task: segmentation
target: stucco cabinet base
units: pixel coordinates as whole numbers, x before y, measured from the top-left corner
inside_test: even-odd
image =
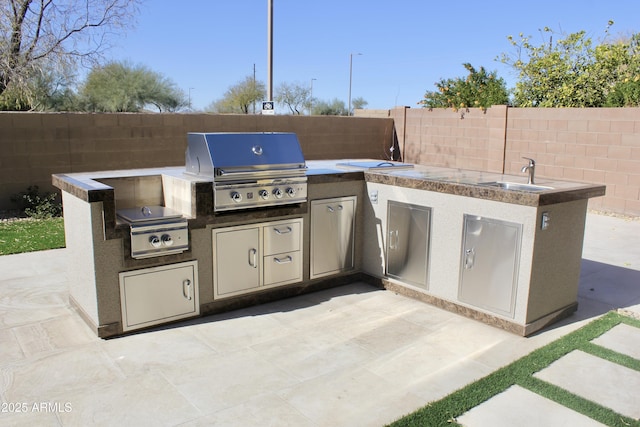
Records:
[[[365,272],[381,279],[386,288],[460,314],[491,324],[521,335],[528,335],[577,310],[577,296],[587,203],[587,199],[542,206],[528,206],[369,182],[366,191],[375,202],[371,202],[365,216],[364,267]],[[497,310],[464,302],[461,296],[461,276],[465,266],[464,230],[465,214],[521,225],[519,256],[516,268],[512,311]],[[427,287],[419,287],[387,278],[384,261],[388,235],[387,205],[389,201],[410,203],[431,208],[431,236],[428,265],[429,271]],[[543,214],[549,221],[548,226],[542,227]],[[499,264],[502,259],[492,260]]]
[[[79,314],[99,337],[111,337],[130,330],[129,317],[137,315],[123,310],[120,278],[159,271],[168,266],[190,266],[194,275],[172,287],[180,299],[192,296],[193,305],[166,320],[222,312],[362,280],[522,335],[528,335],[576,310],[584,229],[588,198],[604,195],[605,186],[554,181],[546,184],[554,189],[538,193],[512,191],[484,186],[481,182],[516,181],[523,178],[496,174],[419,166],[409,170],[386,172],[374,172],[339,166],[340,161],[308,161],[308,201],[288,208],[251,209],[243,212],[214,213],[211,182],[185,174],[182,167],[61,174],[53,175],[52,183],[62,191],[67,251],[72,260],[68,274],[70,301]],[[516,226],[520,254],[515,258],[506,256],[515,268],[508,284],[498,284],[503,300],[499,310],[495,310],[461,290],[461,271],[476,261],[464,253],[463,236],[465,215]],[[254,289],[235,289],[223,298],[214,285],[216,251],[212,242],[226,230],[264,230],[276,224],[287,224],[296,236],[296,247],[285,249],[262,244],[259,236],[255,262],[281,262],[289,267],[281,273],[257,269],[259,276]],[[142,259],[132,259],[129,226],[116,218],[116,209],[151,205],[165,206],[180,213],[188,222],[189,248],[181,253]],[[429,214],[415,225],[427,227],[424,244],[411,246],[420,248],[419,258],[427,257],[424,263],[425,275],[415,272],[416,264],[411,262],[411,276],[387,271],[388,202],[424,207]],[[330,247],[340,248],[340,262],[320,273],[320,259],[314,260],[316,253]],[[154,307],[148,308],[150,315],[135,324],[134,328],[164,323]],[[328,211],[343,213],[339,221],[317,215]],[[325,241],[317,237],[323,230],[328,232]],[[149,283],[142,279],[141,288],[149,289]],[[315,216],[310,205],[316,206]]]

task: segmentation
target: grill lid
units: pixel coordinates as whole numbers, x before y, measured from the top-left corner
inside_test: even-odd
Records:
[[[186,172],[197,175],[214,176],[221,176],[238,173],[251,173],[263,171],[289,171],[293,173],[303,173],[306,167],[304,157],[296,134],[292,133],[189,133],[186,154]]]

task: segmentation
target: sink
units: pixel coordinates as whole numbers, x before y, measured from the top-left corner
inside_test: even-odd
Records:
[[[537,185],[535,184],[518,183],[502,181],[496,181],[492,182],[485,182],[478,184],[482,186],[494,187],[503,189],[508,190],[523,191],[532,192],[540,192],[554,189],[553,187]]]
[[[336,166],[343,166],[362,169],[369,170],[409,169],[411,169],[415,166],[412,164],[393,161],[375,160],[367,161],[350,161],[338,163],[337,162]]]

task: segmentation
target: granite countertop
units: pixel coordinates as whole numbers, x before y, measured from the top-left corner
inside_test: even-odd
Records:
[[[505,189],[486,185],[486,183],[503,181],[526,184],[526,175],[512,175],[448,168],[405,164],[391,161],[391,166],[371,169],[356,166],[357,164],[371,162],[385,162],[373,159],[341,159],[339,160],[307,160],[307,175],[309,184],[328,183],[363,179],[369,182],[484,199],[529,206],[539,206],[603,196],[607,187],[603,185],[553,180],[538,178],[535,184],[550,188],[534,192]],[[209,178],[184,174],[185,167],[156,168],[58,174],[52,175],[52,181],[55,186],[88,202],[113,200],[113,188],[100,182],[100,179],[160,175],[166,175],[191,182],[195,185],[210,182]]]
[[[387,167],[367,169],[356,165],[362,163],[378,162],[371,159],[349,159],[339,160],[307,161],[310,170],[316,169],[325,173],[341,174],[359,171],[364,173],[364,179],[369,182],[450,194],[529,206],[541,206],[601,196],[605,194],[606,187],[602,185],[538,178],[535,182],[537,186],[550,187],[534,191],[527,191],[501,188],[489,185],[487,183],[506,182],[520,184],[527,184],[527,175],[513,175],[449,168],[418,165],[411,165],[393,162]]]
[[[71,173],[63,174],[52,174],[52,184],[56,187],[73,195],[87,202],[95,202],[108,200],[113,198],[113,187],[100,182],[101,179],[139,177],[159,175],[159,176],[166,175],[190,181],[194,183],[210,182],[210,179],[184,174],[185,166],[180,167],[148,168],[134,169]]]
[[[535,184],[541,187],[535,191],[529,191],[514,189],[506,189],[490,185],[491,183],[502,182],[521,184],[527,184],[527,175],[513,175],[435,167],[420,166],[416,165],[414,169],[404,170],[369,171],[365,172],[365,181],[408,188],[412,188],[514,204],[530,206],[540,206],[591,198],[605,195],[606,186],[594,184],[537,178]]]

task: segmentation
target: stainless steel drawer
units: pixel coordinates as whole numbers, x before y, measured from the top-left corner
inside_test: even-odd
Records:
[[[272,255],[300,250],[301,246],[301,229],[302,219],[298,219],[296,220],[274,224],[264,227],[263,237],[264,239],[264,255]]]
[[[294,251],[275,255],[265,256],[263,264],[264,270],[264,285],[266,286],[278,284],[283,284],[301,281],[302,279],[302,251]]]

